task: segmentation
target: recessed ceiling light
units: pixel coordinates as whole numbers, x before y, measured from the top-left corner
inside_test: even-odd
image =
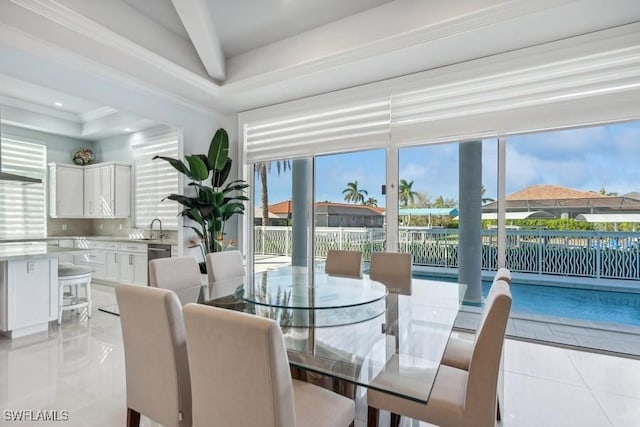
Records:
[[[124,128],[124,131],[126,132],[130,132],[133,130],[130,128]]]
[[[54,105],[57,107],[61,107],[64,105],[60,102],[54,102]]]

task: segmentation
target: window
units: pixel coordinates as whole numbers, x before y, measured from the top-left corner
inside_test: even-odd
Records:
[[[147,134],[143,134],[139,143],[133,145],[135,174],[135,199],[134,226],[138,228],[148,228],[153,218],[160,218],[165,229],[178,229],[178,223],[179,205],[175,201],[163,200],[169,194],[179,192],[179,173],[168,163],[161,160],[152,160],[155,155],[177,158],[179,155],[179,139],[178,130],[170,132],[151,136]]]
[[[33,184],[27,184],[16,182],[1,181],[0,186],[0,238],[40,238],[46,236],[45,183]],[[37,178],[44,180],[46,169],[46,146],[38,144],[30,143],[10,138],[2,138],[1,142],[2,160],[2,172]]]

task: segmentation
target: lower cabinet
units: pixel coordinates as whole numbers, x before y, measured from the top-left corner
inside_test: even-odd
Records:
[[[122,283],[142,285],[147,286],[147,253],[142,253],[115,251],[110,251],[106,253],[106,272],[105,279]]]
[[[80,239],[74,242],[74,247],[89,250],[85,253],[74,256],[74,263],[87,266],[91,268],[93,278],[103,278],[105,275],[105,242],[101,241],[95,241]]]
[[[56,258],[43,258],[39,259],[17,260],[0,261],[0,330],[11,333],[11,337],[14,338],[48,329],[48,322],[56,318],[58,301],[57,264]]]
[[[147,245],[142,243],[135,243],[113,242],[82,240],[80,244],[77,240],[75,246],[90,249],[92,251],[76,257],[76,263],[90,266],[93,271],[93,278],[98,280],[105,281],[146,286],[148,281],[147,276],[148,266]]]

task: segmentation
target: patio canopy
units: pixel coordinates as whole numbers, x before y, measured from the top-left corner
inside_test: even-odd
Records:
[[[576,216],[576,221],[585,221],[591,223],[640,223],[640,214],[630,214],[581,214]]]
[[[551,213],[544,211],[530,211],[526,212],[505,212],[505,219],[508,220],[537,219],[547,219],[556,218]],[[486,213],[482,213],[482,220],[497,220],[497,213],[493,212]],[[454,220],[458,220],[457,216]]]
[[[547,219],[554,218],[554,215],[546,211],[529,211],[525,212],[505,212],[505,219],[510,220],[537,219]],[[497,220],[497,213],[482,213],[482,220]]]
[[[397,212],[400,216],[404,215],[419,216],[455,216],[459,214],[458,209],[454,208],[402,208]]]

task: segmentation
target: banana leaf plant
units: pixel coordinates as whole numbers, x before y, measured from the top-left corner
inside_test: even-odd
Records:
[[[185,155],[185,161],[168,157],[156,156],[152,160],[159,159],[166,161],[179,172],[192,181],[188,184],[193,190],[192,195],[170,194],[165,198],[179,203],[182,207],[181,215],[195,222],[198,226],[190,225],[184,225],[193,230],[201,240],[205,252],[217,252],[224,249],[225,222],[235,214],[244,215],[245,206],[243,202],[249,200],[244,194],[248,184],[243,180],[234,180],[226,182],[230,172],[232,161],[228,156],[229,150],[228,133],[221,127],[216,132],[211,141],[207,154]]]

